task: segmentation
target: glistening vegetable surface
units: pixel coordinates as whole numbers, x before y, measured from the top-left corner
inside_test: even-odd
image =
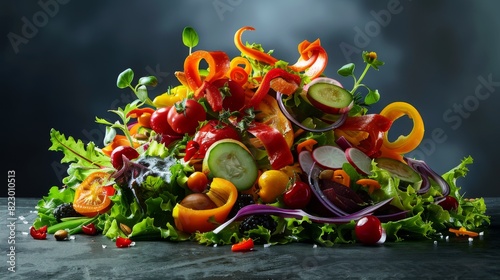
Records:
[[[68,173],[59,186],[53,186],[37,205],[38,215],[32,229],[34,238],[44,238],[45,225],[51,229],[63,227],[71,232],[100,233],[116,241],[117,247],[129,247],[132,241],[149,240],[194,241],[203,244],[237,244],[235,251],[250,251],[254,244],[284,244],[294,242],[312,242],[326,246],[341,243],[364,242],[368,244],[430,238],[447,231],[475,232],[489,225],[483,198],[466,198],[460,191],[457,179],[466,175],[473,158],[467,156],[447,173],[440,175],[433,171],[432,164],[404,156],[418,146],[424,134],[424,121],[415,107],[403,101],[388,104],[381,112],[369,112],[369,106],[380,101],[380,93],[362,82],[370,69],[378,70],[384,64],[374,52],[362,52],[363,69],[358,77],[353,63],[346,64],[337,71],[340,77],[324,77],[324,71],[328,66],[328,55],[319,40],[298,42],[298,59],[293,63],[281,60],[258,43],[244,43],[241,39],[245,31],[255,31],[253,27],[245,26],[235,32],[234,42],[241,55],[232,58],[222,50],[194,50],[200,39],[193,28],[184,28],[182,38],[189,51],[184,63],[175,73],[179,84],[165,86],[168,91],[150,99],[148,88],[159,86],[154,76],[141,77],[135,82],[133,70],[127,69],[118,75],[117,88],[130,90],[136,99],[122,108],[110,110],[118,119],[110,120],[96,117],[96,123],[106,127],[105,143],[83,143],[52,128],[50,135],[52,146],[48,149],[63,152],[62,163],[68,164]],[[413,119],[412,133],[389,143],[387,136],[393,123],[404,114]],[[352,77],[352,87],[346,87]],[[365,219],[376,223],[364,223]]]

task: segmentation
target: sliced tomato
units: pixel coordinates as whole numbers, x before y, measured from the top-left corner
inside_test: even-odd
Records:
[[[76,188],[73,204],[74,210],[85,216],[93,217],[99,214],[107,212],[111,208],[112,204],[109,195],[109,189],[105,186],[109,177],[108,173],[100,171],[93,172]]]

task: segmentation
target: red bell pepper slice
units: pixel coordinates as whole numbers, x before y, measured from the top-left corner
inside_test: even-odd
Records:
[[[254,246],[254,242],[252,238],[248,238],[248,239],[243,238],[239,243],[233,244],[231,248],[232,252],[244,252],[253,250]]]
[[[299,76],[288,72],[282,69],[278,68],[273,68],[266,73],[261,82],[257,90],[254,94],[249,101],[247,106],[244,108],[256,107],[262,100],[268,92],[270,88],[270,82],[274,79],[280,77],[289,82],[293,82],[299,85],[301,80]]]
[[[189,140],[186,145],[184,160],[185,161],[187,162],[188,161],[197,153],[200,147],[199,143],[193,140]]]
[[[375,157],[380,151],[383,141],[384,132],[388,131],[392,124],[392,121],[386,117],[378,114],[370,114],[361,116],[348,117],[345,121],[341,126],[337,128],[338,130],[355,131],[363,131],[368,133],[368,137],[360,142],[357,148],[361,150],[366,154],[371,157]]]
[[[267,152],[269,160],[273,169],[280,169],[294,162],[293,156],[291,152],[285,139],[280,131],[272,127],[262,123],[255,122],[246,130],[260,140],[263,144]]]
[[[33,238],[38,240],[42,240],[46,239],[47,235],[47,225],[43,226],[38,229],[32,226],[30,228],[30,234]]]
[[[194,97],[196,98],[200,98],[204,96],[206,97],[207,101],[211,108],[214,112],[218,112],[222,110],[223,108],[223,101],[224,99],[221,92],[220,92],[218,88],[211,83],[205,80],[206,81],[203,81],[201,85],[195,92]]]

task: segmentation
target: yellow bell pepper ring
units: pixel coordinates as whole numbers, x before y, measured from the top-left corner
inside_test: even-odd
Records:
[[[391,152],[399,154],[405,154],[415,149],[419,145],[423,138],[425,130],[423,120],[416,108],[410,104],[405,102],[393,102],[386,106],[380,113],[380,115],[384,116],[393,121],[393,122],[406,114],[413,122],[413,127],[410,133],[407,136],[401,135],[393,142],[388,141],[389,130],[384,133],[382,149],[391,151]]]
[[[189,208],[177,203],[173,210],[172,215],[174,219],[176,228],[181,231],[188,233],[203,232],[207,232],[213,230],[220,224],[224,223],[238,197],[238,192],[235,186],[228,180],[220,178],[214,178],[210,185],[210,189],[207,193],[207,195],[217,207],[212,209],[204,210],[197,210]]]

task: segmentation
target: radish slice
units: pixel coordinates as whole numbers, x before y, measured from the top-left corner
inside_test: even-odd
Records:
[[[299,153],[298,158],[299,164],[302,170],[307,174],[309,174],[309,170],[310,171],[313,164],[314,164],[314,160],[311,154],[311,152],[304,150]]]
[[[326,146],[321,146],[313,150],[312,157],[314,161],[324,168],[331,169],[338,169],[342,168],[343,164],[348,162],[346,158],[345,152],[338,147],[329,145],[324,145]]]
[[[356,148],[347,148],[345,151],[345,156],[348,162],[355,167],[356,170],[363,175],[367,175],[371,173],[371,165],[372,159],[360,150]]]

